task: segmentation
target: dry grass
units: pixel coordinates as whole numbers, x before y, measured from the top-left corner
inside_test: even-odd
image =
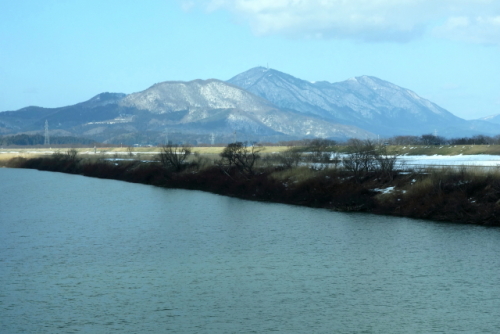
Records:
[[[13,149],[0,149],[0,153],[6,154],[12,152],[16,154],[50,154],[59,151],[64,152],[68,150],[68,148],[15,148]],[[121,154],[129,154],[129,147],[97,147],[96,150],[98,154],[112,154],[116,153]],[[221,153],[225,147],[224,145],[219,147],[193,147],[193,151],[203,155],[217,155]],[[161,147],[132,147],[131,151],[136,154],[155,154],[161,152]],[[259,148],[262,154],[271,154],[285,151],[289,147],[283,146],[267,146]],[[88,148],[74,148],[81,154],[94,154],[94,150],[93,146]]]
[[[25,153],[21,152],[17,153],[13,152],[5,153],[1,152],[0,155],[0,167],[6,167],[11,159],[18,158],[34,158],[42,156],[42,154],[30,153]]]
[[[500,145],[443,145],[439,146],[427,145],[410,145],[406,146],[387,146],[388,154],[429,155],[457,155],[461,154],[466,155],[485,154],[496,155],[500,155]],[[0,149],[0,159],[4,160],[1,156],[8,153],[29,155],[50,154],[58,151],[65,152],[68,148],[16,148],[12,149]],[[129,154],[128,147],[96,147],[97,154]],[[193,152],[197,152],[201,155],[213,156],[221,153],[225,146],[218,147],[193,147]],[[259,148],[262,155],[270,155],[283,152],[290,147],[285,146],[264,146]],[[132,147],[131,149],[134,154],[144,154],[148,155],[160,153],[161,147]],[[90,155],[94,154],[94,147],[87,148],[76,148],[81,155]],[[338,145],[333,148],[334,151],[343,152],[346,150],[346,146]]]
[[[301,167],[293,168],[275,172],[271,173],[270,177],[283,182],[290,181],[296,183],[302,183],[309,180],[314,177],[318,176],[318,171],[312,169],[308,167],[303,166]]]
[[[358,178],[354,178],[352,174],[339,168],[327,168],[318,170],[305,166],[278,171],[275,167],[266,167],[261,169],[251,177],[242,177],[235,168],[224,171],[205,160],[206,156],[219,157],[215,154],[195,155],[191,157],[193,163],[182,172],[167,171],[158,164],[119,160],[115,162],[107,161],[115,156],[125,156],[126,152],[113,151],[94,155],[80,155],[78,160],[63,152],[41,159],[17,159],[17,167],[56,171],[178,188],[205,190],[220,194],[256,200],[279,202],[349,211],[360,211],[445,221],[480,224],[500,225],[500,170],[493,169],[487,170],[465,168],[436,168],[394,174],[390,179],[379,172],[370,172]],[[5,153],[6,161],[10,158],[21,157],[19,153]],[[146,155],[145,151],[135,155]]]
[[[406,198],[421,198],[428,194],[432,192],[435,186],[435,181],[432,176],[430,177],[425,177],[424,179],[418,180],[414,182],[409,183],[406,187],[402,189],[403,191],[403,196]]]

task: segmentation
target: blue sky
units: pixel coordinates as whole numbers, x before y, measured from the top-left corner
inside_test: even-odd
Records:
[[[144,90],[156,82],[215,78],[224,80],[256,66],[267,66],[306,80],[335,82],[362,75],[372,75],[410,89],[461,117],[471,119],[500,113],[500,1],[496,0],[171,0],[118,1],[71,0],[0,0],[0,111],[15,110],[27,106],[59,107],[84,101],[104,91],[130,93]]]

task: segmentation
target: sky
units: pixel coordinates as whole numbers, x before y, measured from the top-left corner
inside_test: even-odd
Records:
[[[15,110],[32,105],[44,107],[60,107],[85,101],[102,92],[131,93],[141,91],[158,82],[215,78],[225,80],[256,66],[266,66],[305,80],[337,82],[356,76],[371,75],[411,90],[462,118],[473,119],[500,113],[500,0],[148,0],[140,1],[132,0],[0,0],[0,111]]]

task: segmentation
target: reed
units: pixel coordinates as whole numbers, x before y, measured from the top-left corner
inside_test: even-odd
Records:
[[[8,164],[13,167],[29,168],[78,174],[94,177],[114,179],[165,187],[203,190],[219,194],[254,200],[285,203],[336,210],[366,212],[452,222],[500,226],[500,169],[476,170],[468,168],[443,168],[400,172],[394,171],[390,178],[380,171],[369,171],[360,176],[339,167],[331,168],[314,168],[303,166],[285,169],[271,166],[256,169],[252,175],[242,175],[235,166],[223,169],[200,158],[197,164],[195,159],[181,172],[166,169],[158,162],[146,162],[129,160],[89,159],[83,157],[75,159],[63,154],[54,155],[29,159],[18,157],[10,160]]]

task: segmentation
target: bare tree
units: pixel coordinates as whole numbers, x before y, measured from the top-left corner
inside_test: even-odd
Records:
[[[73,148],[66,150],[66,159],[70,161],[75,162],[79,160],[77,156],[78,156],[78,150],[74,148]]]
[[[336,143],[334,140],[316,138],[311,140],[308,146],[312,153],[311,158],[311,162],[330,162],[331,153],[329,152]]]
[[[159,155],[158,159],[165,168],[171,170],[178,172],[182,170],[186,167],[186,160],[192,152],[191,148],[188,146],[181,146],[174,144],[167,144],[162,146],[162,150]]]
[[[348,142],[348,152],[347,156],[343,160],[343,164],[345,169],[354,173],[355,177],[374,169],[376,161],[375,159],[376,151],[374,143],[370,140],[350,139]]]
[[[218,165],[222,167],[226,166],[229,167],[235,166],[242,174],[246,176],[250,176],[254,174],[254,169],[255,163],[260,157],[259,153],[260,151],[255,145],[247,146],[247,143],[240,142],[230,143],[223,151],[220,155],[222,159]]]
[[[389,155],[387,151],[387,147],[384,145],[379,145],[376,149],[376,153],[375,158],[377,163],[376,168],[380,172],[391,179],[393,178],[393,173],[396,168],[397,156],[393,154],[394,155]]]
[[[282,152],[277,155],[277,159],[279,162],[283,167],[288,169],[293,167],[297,167],[300,162],[301,162],[302,158],[302,153],[297,150],[298,149],[292,148],[288,148],[288,149]]]
[[[128,154],[129,157],[133,157],[133,147],[131,146],[127,146],[127,150]]]
[[[343,158],[343,164],[345,169],[352,172],[356,178],[363,174],[372,171],[377,171],[381,172],[387,176],[392,177],[392,172],[395,170],[397,157],[394,155],[390,155],[387,153],[387,149],[385,145],[376,145],[372,140],[366,140],[352,139],[348,141],[348,151],[347,156]]]

